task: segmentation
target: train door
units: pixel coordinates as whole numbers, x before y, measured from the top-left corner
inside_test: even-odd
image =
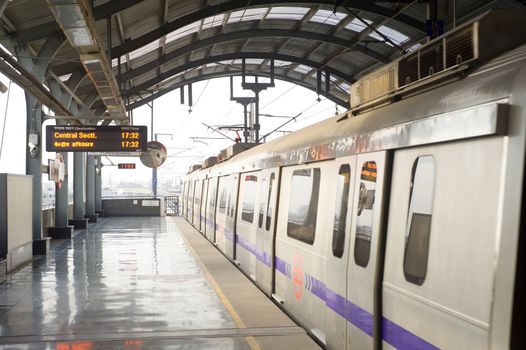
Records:
[[[208,185],[208,194],[206,214],[206,229],[205,233],[208,240],[213,243],[215,242],[216,220],[216,210],[217,192],[218,178],[210,178]]]
[[[252,280],[256,280],[256,258],[257,254],[256,239],[259,201],[258,197],[260,193],[258,190],[261,185],[261,171],[246,173],[240,174],[239,203],[239,209],[237,213],[236,228],[235,232],[236,236],[236,262],[242,271],[244,271]]]
[[[202,186],[203,180],[199,180],[201,179],[195,181],[194,197],[194,201],[193,206],[194,207],[193,212],[194,216],[193,221],[194,226],[199,232],[200,228],[200,222],[201,224],[200,217],[201,213],[200,210],[201,206],[202,190]]]
[[[326,342],[325,328],[326,324],[325,317],[326,311],[325,290],[326,254],[329,226],[328,218],[330,210],[325,200],[325,195],[330,193],[334,179],[327,176],[333,171],[333,161],[327,161],[287,167],[282,168],[279,204],[277,222],[275,246],[275,290],[272,297],[284,305],[288,312],[322,343]]]
[[[235,223],[237,212],[238,202],[239,174],[231,174],[229,177],[229,183],[227,189],[227,210],[225,230],[225,242],[226,246],[225,252],[226,256],[232,260],[235,260],[236,256],[235,255],[236,238],[235,227]]]
[[[334,166],[331,170],[330,178],[334,179],[331,189],[328,193],[326,205],[331,208],[330,214],[327,219],[329,220],[329,239],[327,243],[326,280],[326,323],[327,349],[345,349],[347,339],[346,298],[348,286],[347,281],[348,266],[350,253],[350,228],[352,224],[351,220],[353,211],[352,201],[353,197],[353,190],[356,174],[356,155],[351,157],[339,158],[335,160]]]
[[[230,176],[223,176],[218,179],[218,188],[216,212],[216,230],[215,243],[220,250],[226,255],[227,237],[226,239],[227,203],[227,194],[230,183]]]
[[[194,207],[193,203],[194,193],[194,189],[195,181],[191,180],[189,182],[189,192],[187,198],[187,218],[190,223],[193,224],[193,212]]]
[[[374,337],[380,328],[377,322],[380,318],[377,314],[378,310],[378,286],[383,259],[381,248],[383,244],[382,237],[384,189],[384,184],[387,162],[387,152],[376,152],[378,153],[361,154],[357,156],[356,172],[353,194],[354,192],[352,211],[350,253],[348,268],[348,279],[347,298],[345,310],[347,321],[347,349],[374,349]]]
[[[200,232],[204,235],[206,235],[206,223],[207,217],[206,212],[208,197],[208,187],[209,181],[210,180],[207,179],[203,180],[202,198],[200,206]]]
[[[442,349],[501,349],[509,346],[494,346],[492,334],[496,321],[499,328],[503,320],[494,320],[498,283],[506,278],[497,273],[498,251],[504,240],[517,233],[503,228],[507,223],[504,217],[511,214],[511,207],[505,206],[503,189],[508,178],[505,163],[510,151],[508,139],[503,137],[490,137],[397,150],[394,155],[383,283],[383,347],[387,349],[399,348]],[[513,254],[507,248],[504,254]]]
[[[277,187],[279,175],[279,167],[272,169],[266,169],[261,172],[262,182],[260,188],[260,200],[257,226],[256,245],[257,252],[256,273],[256,279],[260,287],[270,296],[272,292],[273,280],[273,266],[274,246],[274,234],[275,216],[277,203]]]
[[[185,205],[187,189],[187,184],[188,183],[184,182],[182,184],[182,193],[180,197],[180,215],[184,217],[187,217],[185,216],[186,204]]]

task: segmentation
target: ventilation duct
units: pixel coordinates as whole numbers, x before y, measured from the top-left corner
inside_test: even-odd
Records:
[[[77,49],[82,64],[106,107],[108,112],[113,119],[122,123],[128,123],[123,102],[108,59],[101,47],[95,28],[90,6],[86,0],[47,0],[50,9],[72,47]]]
[[[397,100],[405,93],[415,93],[420,88],[428,89],[431,84],[441,82],[459,72],[474,68],[504,52],[526,42],[526,31],[521,30],[526,14],[525,10],[493,10],[424,45],[418,50],[402,57],[395,61],[363,77],[357,82],[351,86],[351,106],[354,114],[359,110]]]

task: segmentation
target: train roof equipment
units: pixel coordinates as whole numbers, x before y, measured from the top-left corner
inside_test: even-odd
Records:
[[[404,97],[420,93],[461,78],[466,75],[466,70],[472,70],[492,58],[525,42],[526,42],[526,32],[522,29],[526,15],[526,11],[522,10],[515,11],[497,10],[492,10],[431,41],[420,48],[366,75],[351,86],[350,91],[350,104],[352,116],[365,110],[385,105],[398,101]]]

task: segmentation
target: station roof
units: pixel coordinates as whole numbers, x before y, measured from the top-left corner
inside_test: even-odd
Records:
[[[51,60],[45,82],[57,81],[63,90],[75,96],[71,99],[88,109],[95,115],[106,113],[107,101],[102,99],[93,79],[89,79],[77,48],[72,42],[70,33],[62,34],[67,16],[60,17],[49,7],[64,8],[72,4],[85,8],[93,21],[91,27],[104,53],[111,46],[111,68],[127,110],[133,109],[184,85],[212,78],[240,75],[244,59],[247,73],[268,76],[272,61],[275,68],[275,77],[310,89],[343,106],[348,106],[350,84],[363,75],[418,47],[427,40],[425,28],[429,1],[354,1],[336,0],[314,1],[227,0],[25,0],[0,1],[0,10],[5,9],[0,20],[3,33],[2,44],[22,61],[19,47],[25,47],[31,56]],[[492,8],[524,8],[524,1],[512,0],[456,0],[455,5],[455,18],[458,25]],[[64,41],[51,57],[44,57],[50,38],[61,34]],[[446,20],[446,30],[452,26],[452,20]],[[438,1],[439,5],[449,1]]]

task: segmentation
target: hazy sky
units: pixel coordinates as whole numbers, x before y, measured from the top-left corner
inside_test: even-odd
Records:
[[[201,124],[212,125],[243,124],[243,107],[229,100],[230,95],[228,78],[221,78],[194,84],[193,89],[194,105],[190,114],[188,105],[180,105],[179,90],[165,95],[154,101],[154,132],[170,135],[159,135],[157,139],[168,148],[169,158],[159,170],[159,177],[184,175],[190,165],[201,162],[207,157],[218,154],[220,150],[232,144],[231,140],[208,140],[192,141],[189,137],[197,136],[210,137],[222,137]],[[309,90],[286,82],[276,81],[276,87],[262,92],[260,96],[260,113],[281,116],[295,116],[302,112],[296,122],[292,122],[281,130],[293,131],[334,115],[336,110],[335,104],[323,98],[317,103],[317,95]],[[26,115],[23,91],[13,83],[11,87],[2,153],[0,159],[0,172],[25,174],[25,149]],[[103,168],[103,182],[110,174],[113,180],[132,178],[138,180],[150,181],[151,169],[143,167],[138,158],[112,158],[113,163],[126,162],[136,162],[137,170],[119,170],[115,167],[107,166]],[[134,125],[147,125],[149,131],[151,110],[147,105],[134,110]],[[260,135],[264,135],[286,121],[285,118],[260,117],[261,130]],[[0,95],[0,131],[3,125],[6,108],[7,93]],[[47,163],[47,158],[54,158],[54,154],[44,152],[42,162]],[[252,93],[238,88],[235,95],[249,95]],[[282,136],[278,131],[266,140]],[[5,77],[0,76],[3,83],[7,86],[9,82]],[[236,133],[225,131],[233,139]],[[240,86],[240,81],[235,79],[235,86]],[[103,159],[103,164],[110,164],[109,160]]]

